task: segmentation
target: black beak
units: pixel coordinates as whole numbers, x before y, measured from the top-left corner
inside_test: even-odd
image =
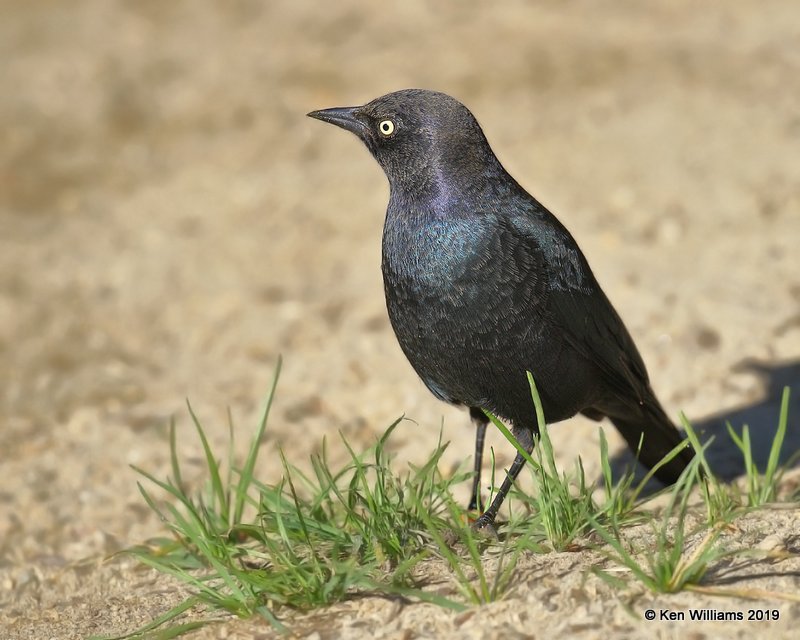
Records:
[[[335,125],[362,137],[367,125],[358,116],[361,107],[339,107],[334,108],[313,111],[307,114],[310,117]]]

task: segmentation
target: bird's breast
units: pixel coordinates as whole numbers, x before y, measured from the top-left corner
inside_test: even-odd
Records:
[[[558,362],[564,352],[561,340],[544,341],[546,301],[539,254],[521,244],[518,238],[494,217],[447,220],[430,219],[421,225],[413,215],[395,218],[389,214],[384,230],[382,263],[387,307],[392,325],[401,347],[414,368],[432,392],[443,399],[473,406],[485,406],[510,419],[527,418],[532,409],[525,371],[530,371],[541,377]],[[542,393],[550,391],[543,378]],[[550,408],[555,417],[562,416],[560,412]]]
[[[500,237],[490,221],[477,218],[443,220],[432,216],[412,215],[388,216],[384,230],[382,267],[388,312],[398,338],[404,347],[419,346],[435,339],[434,350],[448,346],[460,349],[466,337],[490,336],[509,320],[510,305],[504,304],[517,288],[498,261],[503,249]]]
[[[482,258],[488,258],[487,230],[478,222],[465,220],[440,220],[433,216],[409,215],[404,219],[400,216],[389,216],[384,227],[383,246],[383,273],[400,284],[411,285],[420,290],[434,292],[452,287],[455,282],[474,279]]]

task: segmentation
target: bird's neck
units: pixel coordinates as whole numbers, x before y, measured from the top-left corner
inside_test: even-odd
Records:
[[[390,213],[395,212],[399,215],[413,211],[428,217],[456,218],[480,214],[487,197],[496,192],[499,185],[515,183],[495,158],[488,163],[485,158],[480,162],[462,156],[459,160],[451,157],[431,156],[426,163],[416,165],[415,170],[398,177],[390,177]]]

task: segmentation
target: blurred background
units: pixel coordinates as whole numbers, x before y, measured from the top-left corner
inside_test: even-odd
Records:
[[[769,385],[737,364],[750,357],[772,366],[800,359],[800,17],[794,0],[698,3],[687,0],[474,3],[412,0],[400,3],[270,1],[187,2],[82,0],[73,2],[5,0],[0,9],[0,508],[0,561],[6,566],[58,564],[137,542],[160,529],[137,493],[132,463],[164,476],[168,462],[167,424],[176,415],[182,450],[191,462],[199,451],[183,403],[188,397],[216,443],[227,441],[226,407],[231,407],[240,445],[248,438],[281,353],[285,363],[267,439],[262,479],[277,478],[276,444],[301,465],[327,436],[334,460],[343,458],[339,429],[358,447],[366,446],[401,414],[408,417],[391,439],[401,462],[418,460],[433,448],[442,425],[452,468],[473,451],[467,415],[433,400],[402,356],[386,319],[380,273],[380,235],[389,188],[378,166],[353,136],[304,117],[311,109],[359,104],[392,90],[415,86],[448,92],[470,106],[505,167],[572,231],[640,347],[659,396],[673,415],[682,408],[693,420],[763,401]],[[582,454],[589,474],[597,471],[597,426],[577,418],[552,430],[563,464]],[[492,435],[499,468],[511,461],[511,448]]]

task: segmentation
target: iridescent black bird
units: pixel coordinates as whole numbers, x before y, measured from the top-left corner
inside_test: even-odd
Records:
[[[469,407],[477,432],[472,508],[480,507],[480,471],[486,420],[482,408],[510,421],[516,439],[530,452],[538,428],[526,372],[534,374],[548,424],[582,413],[597,421],[608,416],[633,450],[645,466],[652,467],[683,440],[652,391],[645,366],[625,326],[597,282],[582,252],[566,228],[507,173],[495,156],[473,114],[458,101],[442,93],[413,89],[388,94],[362,106],[313,111],[308,116],[339,126],[360,137],[389,177],[390,194],[383,235],[382,268],[388,313],[397,338],[410,363],[433,394],[444,401]],[[476,527],[491,525],[508,490],[525,462],[518,453],[495,500],[477,521]],[[664,483],[673,484],[694,455],[687,447],[654,474]]]

